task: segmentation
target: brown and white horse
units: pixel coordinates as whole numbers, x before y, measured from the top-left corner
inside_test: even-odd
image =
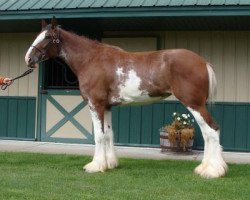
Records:
[[[118,166],[118,161],[114,149],[111,116],[111,107],[117,105],[160,100],[173,95],[192,113],[200,128],[205,142],[204,155],[202,162],[194,171],[203,177],[212,178],[223,176],[226,172],[227,166],[222,157],[222,149],[219,142],[219,128],[213,120],[205,107],[206,100],[212,95],[216,87],[216,80],[214,72],[210,65],[201,57],[193,52],[183,49],[176,49],[146,52],[137,52],[135,53],[127,52],[117,47],[100,43],[64,30],[58,26],[55,19],[53,18],[50,25],[42,20],[42,30],[26,53],[25,60],[29,67],[36,67],[38,63],[49,58],[60,57],[66,62],[78,78],[80,91],[83,98],[89,105],[93,122],[95,138],[95,153],[92,161],[83,168],[88,172],[102,172],[108,169],[112,169]]]

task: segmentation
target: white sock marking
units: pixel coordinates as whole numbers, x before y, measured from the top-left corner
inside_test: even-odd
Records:
[[[203,158],[201,167],[199,167],[198,172],[200,175],[211,178],[214,177],[218,177],[224,175],[226,171],[227,167],[222,157],[222,149],[219,142],[219,130],[217,131],[213,129],[206,123],[204,119],[200,114],[200,113],[196,111],[191,108],[187,107],[190,112],[192,113],[198,124],[201,130],[204,140],[205,145],[204,152],[204,158]]]

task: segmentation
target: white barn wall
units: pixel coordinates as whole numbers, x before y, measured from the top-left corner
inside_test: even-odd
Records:
[[[250,84],[249,80],[250,74],[250,32],[245,31],[240,32],[207,31],[194,31],[190,32],[180,31],[170,31],[166,33],[165,44],[165,48],[186,48],[191,50],[203,56],[206,60],[212,64],[216,74],[218,85],[216,99],[216,101],[225,102],[250,102]]]
[[[31,33],[0,33],[0,76],[15,77],[21,74],[28,69],[25,63],[24,58],[25,54],[31,43],[34,38],[35,34]],[[1,90],[0,96],[29,96],[36,97],[38,88],[38,71],[37,68],[34,72],[27,76],[15,81],[12,85],[5,90],[6,91]]]

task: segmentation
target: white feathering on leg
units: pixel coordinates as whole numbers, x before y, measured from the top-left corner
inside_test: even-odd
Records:
[[[105,142],[106,138],[104,132],[103,134],[101,122],[93,106],[90,104],[91,109],[90,110],[92,118],[94,128],[95,140],[95,151],[94,156],[92,162],[91,162],[84,166],[84,170],[87,172],[91,173],[98,172],[103,172],[107,169],[106,152],[106,147],[105,149],[106,141]]]
[[[204,157],[201,164],[195,169],[195,172],[203,177],[210,178],[215,178],[219,177],[224,176],[227,170],[227,166],[222,156],[222,148],[219,143],[219,130],[217,130],[217,131],[213,129],[208,125],[200,114],[200,113],[188,107],[188,110],[192,113],[200,127],[204,140],[205,146],[204,153]]]
[[[107,165],[108,169],[112,169],[118,166],[118,160],[116,155],[115,152],[113,140],[112,120],[111,117],[111,111],[106,111],[104,117],[104,127],[106,140],[106,146],[105,144],[106,150],[106,157]]]

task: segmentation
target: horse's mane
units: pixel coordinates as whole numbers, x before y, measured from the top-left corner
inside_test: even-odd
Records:
[[[114,49],[124,51],[122,48],[112,45],[104,43],[101,42],[95,39],[92,39],[84,35],[79,35],[76,33],[72,31],[68,31],[63,29],[61,29],[69,33],[80,40],[87,40],[93,44],[93,45],[97,45],[105,47],[114,48]]]

